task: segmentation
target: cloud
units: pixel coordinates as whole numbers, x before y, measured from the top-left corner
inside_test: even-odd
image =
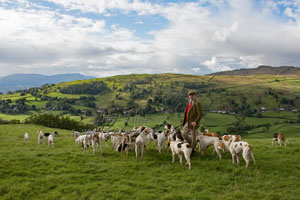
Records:
[[[275,66],[284,65],[300,66],[300,27],[299,23],[300,15],[300,1],[275,1],[267,0],[255,2],[250,0],[218,0],[212,1],[204,0],[157,4],[150,1],[108,0],[92,0],[88,1],[78,0],[48,0],[51,6],[36,1],[32,2],[21,0],[13,3],[6,1],[2,1],[0,9],[0,27],[4,27],[0,33],[0,68],[3,75],[18,72],[43,73],[48,74],[70,72],[78,72],[88,75],[108,76],[112,75],[134,73],[163,73],[168,72],[193,74],[198,73],[205,74],[213,72],[240,68],[255,67],[262,64]],[[167,21],[166,25],[158,30],[155,26],[148,32],[154,38],[148,39],[138,36],[136,27],[149,27],[146,20],[138,20],[141,15],[145,17],[161,18]],[[135,20],[121,24],[114,21],[120,13]]]
[[[228,38],[238,30],[239,23],[240,22],[236,21],[229,27],[224,27],[223,29],[219,30],[218,29],[215,33],[215,38],[220,41],[222,42],[226,42],[227,38]]]
[[[253,64],[263,64],[276,66],[283,65],[300,65],[300,58],[296,58],[299,51],[299,26],[296,24],[291,24],[278,19],[274,14],[259,12],[265,8],[254,7],[251,1],[227,1],[227,5],[221,4],[220,8],[227,6],[229,9],[213,13],[209,7],[204,7],[196,3],[190,4],[176,5],[165,13],[171,24],[167,29],[153,33],[156,39],[154,43],[158,51],[164,51],[171,66],[177,63],[186,63],[192,61],[195,66],[199,63],[206,66],[213,71],[234,69],[244,67],[253,67]],[[233,62],[227,63],[220,59],[226,57],[233,58]],[[178,58],[186,61],[178,62]],[[176,66],[183,69],[185,65],[180,66]],[[184,69],[179,70],[184,72]]]
[[[221,63],[219,58],[217,57],[212,57],[211,60],[204,61],[203,63],[200,63],[206,66],[214,72],[221,71],[227,71],[232,69],[230,67],[225,65]]]
[[[79,10],[86,13],[93,13],[108,14],[108,15],[116,10],[119,10],[123,12],[123,13],[127,13],[133,11],[138,12],[139,15],[152,14],[150,15],[156,14],[160,11],[159,10],[163,8],[163,7],[157,4],[151,4],[151,3],[147,1],[143,2],[138,0],[131,1],[125,0],[91,0],[87,1],[79,0],[63,0],[65,1],[57,0],[47,0],[49,1],[62,6],[70,10]]]
[[[201,68],[192,68],[192,71],[196,72],[200,72],[201,70]]]

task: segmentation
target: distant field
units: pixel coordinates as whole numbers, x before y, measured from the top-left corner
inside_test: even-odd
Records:
[[[265,132],[266,131],[260,131],[254,130],[249,132],[249,134],[244,136],[246,138],[271,138],[274,133],[276,132],[280,132],[284,133],[287,137],[300,137],[300,125],[298,124],[278,124],[280,125],[275,125],[271,126],[269,130]],[[251,134],[251,132],[253,132],[256,134]]]
[[[279,122],[279,123],[287,121],[285,120],[287,119],[278,118],[274,116],[275,117],[266,117],[262,118],[250,117],[246,117],[245,122],[245,123],[250,124],[259,124],[270,123],[274,123]],[[295,117],[292,119],[296,119]]]
[[[46,104],[46,102],[44,101],[29,101],[25,103],[29,106],[35,105],[37,109],[44,109]]]
[[[25,119],[31,116],[31,114],[23,114],[13,115],[9,114],[8,116],[8,114],[4,114],[0,113],[0,118],[4,120],[15,120],[13,119],[23,121]]]
[[[82,96],[92,96],[94,95],[80,94],[63,94],[59,92],[52,92],[48,94],[47,95],[51,97],[66,98],[73,98],[78,99]]]
[[[298,135],[294,137],[288,137],[290,144],[286,147],[271,146],[271,138],[259,139],[244,139],[253,145],[257,163],[255,167],[251,161],[249,168],[245,168],[245,163],[241,160],[241,166],[231,165],[231,155],[225,154],[220,162],[209,149],[206,156],[202,157],[197,153],[192,158],[192,169],[188,170],[187,166],[180,166],[177,156],[175,163],[171,164],[171,154],[164,151],[160,155],[152,144],[150,151],[146,152],[143,159],[136,160],[134,152],[130,151],[128,156],[113,151],[110,146],[106,148],[103,143],[104,155],[93,155],[90,148],[84,156],[81,148],[74,145],[74,141],[71,137],[71,131],[54,129],[33,125],[0,125],[0,199],[20,199],[24,200],[55,199],[137,199],[220,199],[228,200],[235,199],[277,199],[298,200],[300,195],[300,184],[299,180],[300,174],[300,160],[299,153],[300,139]],[[45,132],[58,131],[60,136],[55,138],[55,149],[49,148],[45,144],[37,145],[36,129],[41,129]],[[29,132],[30,140],[26,145],[22,139],[25,132]]]
[[[96,105],[99,107],[108,107],[114,99],[115,98],[115,94],[113,93],[107,93],[96,97]]]
[[[245,124],[256,126],[268,123],[270,124],[269,130],[265,130],[265,127],[253,129],[249,131],[247,136],[256,133],[261,133],[265,137],[270,137],[275,132],[283,132],[290,135],[290,132],[294,132],[291,134],[299,134],[300,136],[300,124],[287,124],[285,117],[290,120],[296,120],[296,116],[292,113],[287,113],[281,117],[281,112],[273,112],[267,117],[260,118],[252,117],[245,117]],[[152,128],[160,125],[161,130],[163,128],[162,123],[169,123],[180,128],[182,127],[182,123],[183,113],[175,113],[173,114],[155,114],[143,116],[126,117],[113,117],[112,120],[116,122],[110,127],[106,127],[106,129],[113,130],[121,130],[119,129],[130,130],[134,126],[140,126],[144,125]],[[227,128],[232,127],[234,123],[239,120],[233,115],[213,113],[207,113],[204,117],[200,122],[201,126],[206,128],[213,132],[218,132],[222,135],[227,133]],[[299,129],[299,131],[293,131],[295,130],[286,127],[294,127]],[[127,122],[127,126],[125,126],[125,122]],[[257,137],[261,138],[260,136]]]
[[[265,112],[261,114],[265,117],[271,117],[278,118],[278,117],[286,119],[297,119],[297,116],[300,115],[300,112],[289,112],[285,111],[275,112],[270,111],[272,112]]]
[[[20,98],[20,93],[14,93],[12,94],[1,94],[0,96],[0,100],[4,100],[11,99],[12,101],[16,101],[15,100]]]
[[[123,112],[139,114],[145,108],[149,100],[153,101],[152,107],[160,109],[168,107],[167,103],[173,99],[168,99],[170,94],[182,96],[176,100],[175,104],[181,105],[182,102],[188,99],[186,95],[187,91],[193,89],[198,93],[197,97],[201,102],[205,110],[216,111],[221,110],[232,111],[234,110],[240,114],[247,111],[266,107],[268,112],[262,114],[264,123],[282,123],[286,120],[296,121],[300,113],[284,112],[277,113],[273,111],[281,107],[287,109],[296,109],[300,110],[300,95],[299,78],[295,76],[260,75],[254,76],[201,76],[181,74],[168,74],[140,74],[122,75],[110,77],[60,83],[55,85],[41,87],[34,89],[37,91],[28,91],[17,92],[13,94],[0,94],[0,100],[6,100],[6,102],[0,102],[0,108],[2,113],[21,113],[27,110],[39,112],[41,113],[46,110],[46,105],[49,101],[54,109],[53,113],[57,112],[57,105],[62,103],[64,98],[73,98],[78,99],[82,96],[92,96],[96,100],[89,100],[97,106],[96,111],[104,109],[110,113],[117,115],[122,112],[118,108],[116,112],[115,106],[122,107]],[[70,85],[95,82],[102,81],[107,84],[109,90],[96,95],[82,94],[64,94],[60,93],[59,89]],[[220,115],[212,116],[208,114],[207,118],[203,119],[203,125],[209,127],[211,130],[223,132],[232,124],[238,120],[231,116]],[[73,103],[67,102],[67,106],[82,110],[81,116],[86,114],[92,108],[78,106]],[[18,99],[26,98],[25,104],[28,108],[22,110],[14,109],[18,104]],[[259,119],[251,118],[246,117],[245,122],[249,124],[260,124]],[[172,115],[167,115],[173,120],[166,120],[172,123],[180,124],[180,120],[174,118]],[[175,105],[173,108],[169,108],[170,113],[178,110]],[[92,112],[93,118],[97,118],[95,112]],[[65,110],[61,112],[70,112]],[[116,127],[115,123],[112,127]]]
[[[230,125],[237,121],[237,119],[233,116],[235,115],[228,115],[213,113],[207,113],[203,120],[201,120],[201,123],[205,124],[205,126],[210,127],[214,127]]]
[[[81,121],[81,117],[79,116],[74,116],[67,114],[63,116],[65,116],[69,117],[69,118],[74,120],[79,121],[90,124],[93,124],[93,118],[91,117],[87,117],[85,116]]]

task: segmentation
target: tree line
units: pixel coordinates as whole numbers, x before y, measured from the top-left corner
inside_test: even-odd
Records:
[[[102,81],[99,81],[95,82],[94,80],[94,82],[78,84],[75,84],[67,86],[60,88],[60,92],[64,94],[99,94],[109,90],[109,89],[106,84]]]
[[[37,124],[53,128],[58,128],[62,129],[73,130],[82,131],[91,130],[95,128],[95,125],[87,124],[82,123],[69,118],[68,116],[64,117],[65,116],[61,116],[49,114],[41,114],[39,115],[34,115],[26,119],[25,119],[24,123],[31,124]]]

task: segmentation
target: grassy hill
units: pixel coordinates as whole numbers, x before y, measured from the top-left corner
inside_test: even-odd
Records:
[[[266,66],[263,65],[256,68],[237,69],[237,70],[226,71],[218,72],[210,74],[211,75],[241,75],[245,76],[252,75],[263,75],[261,74],[270,75],[300,75],[300,69],[299,67],[289,66],[282,66],[278,67]]]
[[[93,156],[90,148],[84,156],[81,148],[74,145],[70,130],[58,129],[29,124],[0,124],[0,199],[187,199],[299,199],[299,164],[300,127],[299,123],[300,97],[299,76],[291,75],[216,76],[200,76],[177,74],[144,74],[140,75],[128,75],[69,82],[24,90],[0,96],[0,123],[15,120],[22,121],[32,115],[44,113],[65,116],[89,124],[95,123],[100,127],[106,129],[130,129],[136,125],[145,125],[157,129],[162,128],[165,123],[171,123],[178,127],[181,123],[188,90],[197,90],[197,97],[201,102],[205,113],[200,126],[220,134],[241,132],[244,140],[252,144],[257,162],[257,166],[250,164],[249,169],[245,169],[243,160],[240,166],[231,165],[231,155],[225,154],[220,162],[209,148],[206,157],[201,157],[198,152],[192,159],[192,170],[180,165],[177,158],[175,163],[171,164],[171,155],[165,151],[159,155],[153,144],[142,160],[136,160],[133,151],[127,156],[113,151],[110,146],[104,149],[104,155]],[[55,139],[55,149],[49,148],[45,145],[37,145],[37,128],[47,132],[58,131],[61,135]],[[273,132],[283,131],[290,143],[287,147],[270,146]],[[23,138],[25,132],[29,133],[30,141],[25,144]],[[77,93],[83,90],[87,93]],[[94,95],[91,91],[99,92]]]
[[[219,161],[209,148],[206,156],[200,156],[198,152],[192,158],[192,169],[188,170],[188,166],[181,166],[176,156],[176,163],[171,163],[171,154],[164,151],[160,155],[152,144],[149,151],[145,153],[144,158],[136,160],[134,152],[130,151],[128,156],[119,153],[112,150],[110,144],[107,149],[103,143],[104,155],[97,154],[93,156],[90,148],[83,156],[82,148],[74,146],[74,141],[71,137],[71,131],[58,129],[51,129],[39,125],[1,125],[0,134],[0,199],[20,199],[25,200],[46,199],[98,199],[216,199],[284,199],[293,200],[299,199],[300,191],[299,149],[300,141],[299,135],[291,135],[287,137],[290,143],[287,147],[271,146],[271,139],[266,135],[258,140],[245,136],[244,140],[252,144],[257,162],[256,166],[251,162],[247,170],[243,160],[240,166],[232,165],[230,153],[223,154],[223,159]],[[60,136],[55,138],[55,148],[50,148],[46,145],[37,145],[36,129],[41,129],[45,132],[59,131]],[[25,131],[29,133],[30,139],[28,143],[22,142]]]
[[[135,117],[147,118],[151,117],[151,122],[140,122],[151,127],[161,127],[165,123],[172,123],[177,126],[181,124],[182,115],[187,99],[187,92],[192,89],[198,93],[197,98],[201,101],[205,115],[201,122],[202,126],[221,133],[226,133],[228,128],[239,125],[244,127],[251,126],[247,133],[267,132],[277,125],[298,123],[300,118],[300,83],[299,76],[293,75],[264,75],[242,76],[202,76],[178,74],[134,74],[132,75],[122,75],[105,78],[67,82],[55,85],[44,85],[43,87],[17,91],[11,94],[0,95],[0,119],[5,120],[17,119],[21,121],[34,114],[45,113],[52,113],[56,115],[66,116],[87,123],[95,123],[102,127],[124,129],[129,129],[133,124],[131,119]],[[268,127],[255,127],[269,123]],[[154,117],[160,120],[153,121]]]

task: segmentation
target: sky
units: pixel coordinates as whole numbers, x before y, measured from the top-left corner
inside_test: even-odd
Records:
[[[0,0],[0,77],[16,73],[32,73],[49,75],[67,73],[78,73],[98,77],[104,77],[127,74],[142,74],[177,73],[202,75],[220,71],[232,70],[242,68],[254,68],[260,65],[281,66],[295,66],[300,67],[300,0],[153,0]]]

